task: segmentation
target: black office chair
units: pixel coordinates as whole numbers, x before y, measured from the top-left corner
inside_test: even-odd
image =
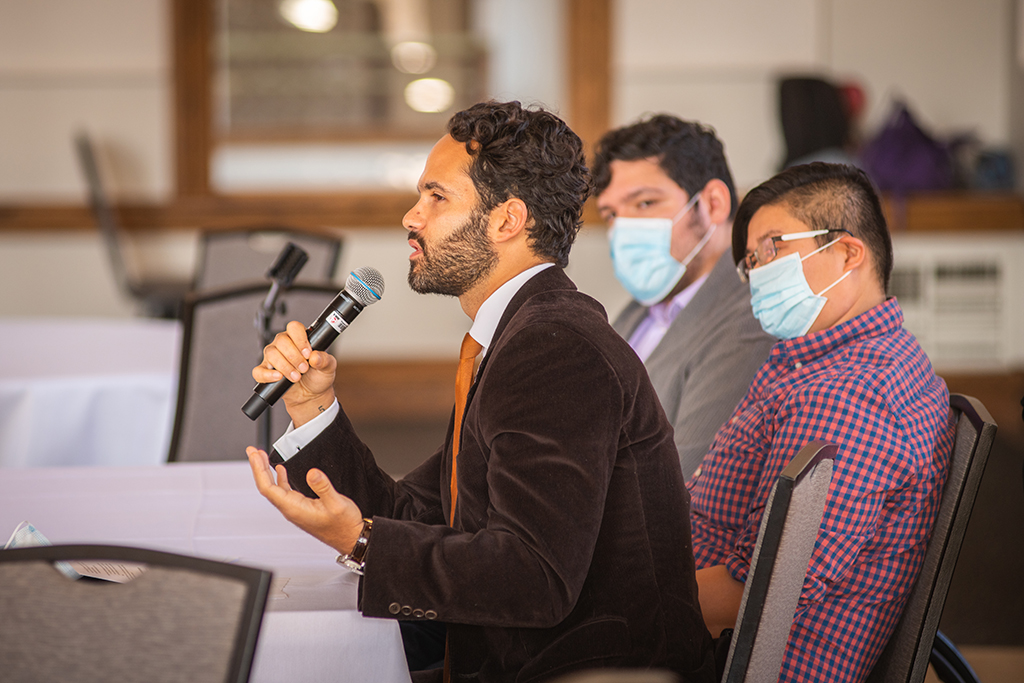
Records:
[[[969,665],[952,643],[937,630],[949,586],[995,435],[997,426],[983,404],[975,398],[954,393],[950,397],[951,419],[956,421],[956,438],[937,518],[931,534],[922,567],[897,626],[881,656],[866,680],[870,683],[919,683],[924,680],[930,661],[940,680],[946,683],[978,681]]]
[[[777,682],[802,587],[823,515],[837,446],[821,441],[814,441],[803,447],[783,470],[774,484],[764,511],[742,598],[735,629],[733,633],[722,679],[723,683]]]
[[[340,235],[307,232],[289,228],[268,226],[263,228],[249,228],[237,230],[204,231],[200,240],[200,250],[193,288],[199,290],[222,289],[256,281],[264,277],[275,256],[290,242],[306,251],[308,259],[294,282],[308,284],[326,284],[334,281],[343,243]]]
[[[253,320],[268,292],[267,283],[251,283],[242,287],[208,292],[193,292],[186,300],[177,404],[168,461],[202,461],[245,460],[245,446],[261,444],[260,422],[254,422],[242,413],[241,407],[251,395],[255,384],[250,371],[262,360],[263,345]],[[337,286],[294,284],[278,298],[279,313],[274,320],[274,332],[282,330],[289,320],[300,320],[307,324],[315,320],[342,288]],[[290,422],[283,405],[279,403],[265,413],[270,415],[270,434],[275,438],[283,433]]]
[[[106,248],[115,282],[122,293],[137,302],[145,316],[168,319],[176,319],[180,317],[185,296],[191,287],[191,282],[184,279],[167,279],[143,278],[136,275],[128,268],[125,257],[125,246],[126,236],[115,211],[111,205],[100,173],[93,142],[86,133],[82,132],[75,137],[76,155],[88,189],[90,207]]]
[[[0,550],[0,677],[12,683],[44,681],[73,681],[84,683],[119,681],[222,683],[243,683],[248,680],[272,575],[266,570],[151,550],[111,546],[71,545]],[[146,570],[127,584],[87,579],[71,580],[54,568],[54,562],[76,560],[146,564]]]

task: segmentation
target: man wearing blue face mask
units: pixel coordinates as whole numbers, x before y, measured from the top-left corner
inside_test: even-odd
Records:
[[[634,298],[612,324],[643,360],[663,407],[673,425],[684,478],[689,480],[706,454],[716,431],[729,417],[776,340],[763,331],[752,315],[748,290],[737,278],[728,253],[737,201],[733,181],[721,143],[710,128],[667,115],[659,115],[607,133],[599,143],[593,168],[598,209],[610,227],[609,236],[616,277]]]
[[[919,569],[937,511],[953,441],[947,390],[912,334],[902,328],[903,316],[897,300],[885,297],[893,260],[891,243],[880,203],[865,173],[851,166],[816,163],[790,168],[750,191],[736,213],[732,252],[741,278],[749,281],[753,311],[766,330],[781,337],[730,420],[722,428],[690,488],[693,543],[702,613],[713,637],[734,626],[759,527],[771,486],[787,463],[808,441],[823,440],[837,444],[838,450],[819,536],[810,560],[780,674],[779,681],[863,681],[891,635]]]

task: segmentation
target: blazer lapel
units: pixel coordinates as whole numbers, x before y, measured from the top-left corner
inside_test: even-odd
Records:
[[[466,407],[467,411],[474,395],[480,378],[491,355],[502,343],[502,336],[510,320],[531,297],[547,291],[565,289],[575,291],[577,288],[560,267],[556,265],[545,269],[528,280],[511,299],[500,319],[487,351],[479,366],[469,392]]]

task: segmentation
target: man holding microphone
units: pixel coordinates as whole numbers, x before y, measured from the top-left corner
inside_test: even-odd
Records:
[[[287,461],[272,470],[265,452],[248,449],[257,487],[288,519],[339,552],[339,561],[361,574],[360,607],[365,615],[447,623],[447,677],[499,681],[543,680],[590,667],[664,668],[691,682],[715,679],[711,642],[698,605],[689,524],[689,503],[669,425],[640,359],[609,325],[602,306],[579,292],[563,272],[590,186],[581,141],[556,115],[510,103],[487,102],[456,114],[431,152],[418,184],[419,200],[404,218],[411,248],[409,284],[417,292],[454,296],[474,323],[462,345],[455,411],[444,445],[400,482],[388,478],[356,435],[334,396],[336,361],[330,354],[311,351],[302,323],[294,322],[268,346],[253,376],[260,383],[287,378],[296,384],[283,398],[295,428],[274,445]],[[413,674],[419,680],[441,680],[441,670]]]

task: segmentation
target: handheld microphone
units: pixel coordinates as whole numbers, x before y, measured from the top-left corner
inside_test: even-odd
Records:
[[[313,351],[325,351],[365,307],[380,300],[384,291],[384,282],[380,272],[371,267],[361,267],[351,272],[344,288],[307,329],[307,336]],[[253,394],[242,408],[243,413],[252,420],[256,420],[265,410],[276,402],[293,384],[290,380],[283,378],[271,383],[260,383],[255,386]]]

